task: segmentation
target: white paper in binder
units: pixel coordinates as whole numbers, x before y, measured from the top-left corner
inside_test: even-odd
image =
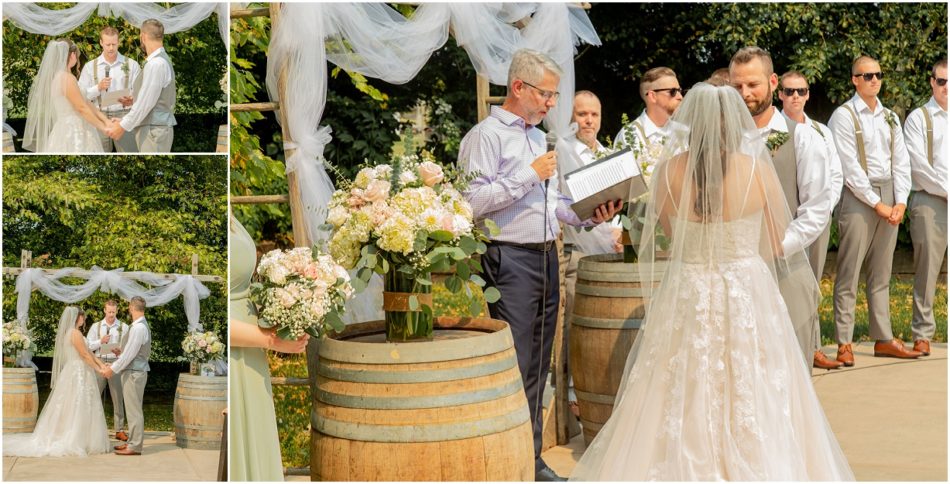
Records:
[[[640,196],[648,190],[632,151],[628,148],[564,175],[564,179],[570,193],[576,202],[571,205],[572,210],[583,220],[591,217],[598,206],[609,201],[618,200],[628,201]]]

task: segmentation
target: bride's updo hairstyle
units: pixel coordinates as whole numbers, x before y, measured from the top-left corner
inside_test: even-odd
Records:
[[[67,38],[60,38],[55,40],[57,42],[65,42],[68,46],[68,52],[66,62],[66,66],[68,67],[69,58],[69,54],[76,54],[77,58],[76,65],[70,70],[78,79],[80,72],[82,61],[82,55],[79,50],[77,46],[71,40]]]

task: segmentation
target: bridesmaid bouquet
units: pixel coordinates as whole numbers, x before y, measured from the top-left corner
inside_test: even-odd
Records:
[[[3,324],[2,331],[2,352],[6,363],[6,358],[15,359],[18,354],[24,350],[30,350],[35,351],[35,345],[28,330],[21,328],[16,321]]]
[[[306,333],[319,338],[329,330],[340,331],[345,327],[340,315],[344,310],[344,303],[355,293],[347,271],[328,254],[315,253],[309,248],[295,248],[287,251],[273,250],[262,257],[257,269],[262,281],[251,285],[251,297],[260,306],[258,325],[265,328],[276,328],[277,336],[289,340],[296,340]]]
[[[182,342],[181,346],[184,351],[184,356],[187,360],[199,363],[206,363],[216,359],[224,358],[225,346],[214,332],[203,332],[192,332],[187,335]]]

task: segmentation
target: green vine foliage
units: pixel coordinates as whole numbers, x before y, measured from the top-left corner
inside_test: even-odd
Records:
[[[197,152],[213,152],[217,127],[225,122],[226,107],[214,105],[224,97],[219,81],[226,71],[227,46],[223,45],[217,25],[217,15],[213,14],[189,30],[165,36],[164,45],[175,66],[177,87],[176,116],[179,122],[172,151]],[[3,58],[4,92],[13,102],[13,107],[7,114],[15,128],[25,122],[29,91],[48,42],[56,38],[66,37],[78,45],[81,53],[81,66],[101,53],[98,34],[103,27],[112,26],[120,31],[119,52],[143,64],[146,55],[139,43],[139,28],[121,18],[93,15],[75,30],[60,36],[48,36],[29,33],[8,20],[3,22]],[[61,9],[71,7],[74,3],[45,3],[44,8]],[[161,3],[166,8],[174,4]]]
[[[115,269],[164,273],[191,273],[191,255],[199,256],[199,273],[227,277],[227,164],[222,156],[163,157],[93,156],[58,157],[31,155],[3,157],[3,266],[19,267],[21,250],[33,251],[33,267],[57,269],[67,267]],[[182,301],[180,297],[166,305],[147,309],[147,313],[153,332],[153,360],[171,362],[182,355],[181,342],[188,328]],[[34,291],[31,302],[30,321],[41,354],[52,351],[56,326],[64,305]],[[227,283],[208,283],[212,295],[201,301],[200,323],[226,341],[227,333]],[[3,312],[7,321],[16,315],[16,295],[13,277],[3,280]],[[116,295],[98,292],[79,304],[91,313],[89,324],[102,317],[103,302]],[[65,279],[68,284],[80,284],[80,279]],[[127,321],[127,316],[120,304],[120,317]]]

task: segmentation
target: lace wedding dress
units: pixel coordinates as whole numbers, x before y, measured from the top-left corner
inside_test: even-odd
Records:
[[[621,386],[613,413],[577,465],[570,480],[642,481],[647,480],[830,481],[853,480],[853,476],[820,406],[774,275],[759,254],[758,237],[764,220],[762,211],[709,228],[695,222],[679,221],[683,257],[677,273],[667,273],[637,343],[639,350]],[[712,249],[721,256],[712,264],[707,257]]]
[[[52,104],[56,117],[43,152],[54,153],[94,153],[103,151],[102,143],[97,130],[77,113],[63,93],[62,82],[75,82],[70,79],[64,77],[68,75],[63,71],[53,83],[52,94]]]
[[[73,345],[68,343],[63,349],[64,363],[42,410],[33,432],[29,434],[3,435],[3,455],[31,457],[52,456],[83,456],[109,452],[111,448],[103,408],[98,389],[96,372],[84,362]]]

